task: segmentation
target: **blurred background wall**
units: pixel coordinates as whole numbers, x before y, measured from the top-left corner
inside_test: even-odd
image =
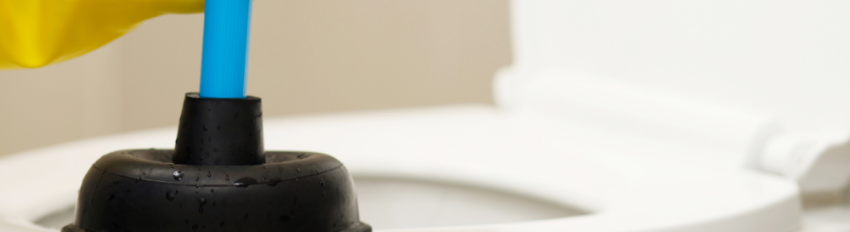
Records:
[[[508,4],[506,0],[371,0],[335,1],[257,0],[254,7],[248,93],[264,98],[264,117],[462,103],[491,103],[491,77],[497,69],[510,64]],[[145,22],[134,31],[112,43],[80,58],[40,69],[0,71],[0,156],[48,145],[113,133],[176,125],[184,92],[198,90],[200,67],[203,14],[190,15],[168,15]]]

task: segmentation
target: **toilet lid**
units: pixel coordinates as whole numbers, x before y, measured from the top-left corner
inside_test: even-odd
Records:
[[[265,125],[267,150],[314,150],[332,154],[345,163],[354,176],[395,176],[467,184],[534,197],[590,212],[583,216],[493,225],[476,225],[459,227],[410,229],[405,231],[725,231],[789,231],[800,226],[800,212],[795,183],[744,169],[720,170],[704,164],[705,151],[657,140],[613,134],[580,124],[548,121],[544,116],[508,116],[489,106],[454,106],[445,107],[290,118],[267,119]],[[157,130],[116,135],[50,147],[22,153],[0,161],[0,181],[9,187],[0,189],[0,217],[0,229],[11,232],[50,231],[36,227],[32,221],[48,213],[74,204],[79,183],[87,169],[99,156],[113,150],[146,147],[168,148],[173,145],[175,127]]]
[[[511,1],[511,24],[514,62],[513,66],[524,77],[533,76],[535,72],[551,67],[586,72],[599,76],[658,88],[687,93],[774,114],[788,132],[804,132],[830,127],[850,128],[850,77],[850,55],[850,15],[845,12],[850,6],[848,1],[794,1],[772,2],[748,0],[684,1],[653,0],[647,1],[609,0],[532,0],[534,1]]]

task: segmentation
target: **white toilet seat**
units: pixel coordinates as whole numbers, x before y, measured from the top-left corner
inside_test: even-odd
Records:
[[[744,170],[726,170],[712,164],[700,151],[648,139],[614,135],[579,125],[543,123],[504,115],[487,106],[457,106],[448,107],[292,118],[266,119],[265,128],[266,150],[313,150],[331,154],[343,161],[355,176],[399,176],[476,185],[535,197],[593,212],[583,216],[495,225],[477,225],[460,227],[409,229],[396,231],[621,231],[625,232],[698,231],[750,232],[755,231],[794,231],[800,227],[800,205],[795,184],[787,180]],[[112,150],[149,147],[168,148],[173,145],[175,128],[163,129],[110,136],[30,151],[0,160],[0,183],[14,187],[0,189],[0,213],[0,232],[52,231],[35,226],[32,221],[48,213],[73,204],[83,175],[98,157]],[[37,173],[46,168],[55,172]]]

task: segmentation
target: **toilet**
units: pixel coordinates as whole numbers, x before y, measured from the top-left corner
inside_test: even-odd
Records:
[[[529,231],[638,232],[688,231],[693,232],[799,232],[848,231],[850,210],[846,209],[845,197],[850,171],[850,90],[849,68],[850,17],[844,11],[850,3],[730,1],[694,2],[673,1],[575,0],[511,1],[514,64],[497,72],[493,82],[495,105],[466,104],[265,119],[266,150],[324,151],[343,162],[355,178],[362,220],[373,225],[376,231],[439,232]],[[70,222],[81,178],[100,155],[125,148],[173,148],[175,127],[101,137],[22,152],[0,160],[0,232],[54,231]]]

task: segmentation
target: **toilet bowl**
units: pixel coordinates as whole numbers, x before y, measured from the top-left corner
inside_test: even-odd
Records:
[[[395,228],[400,231],[792,231],[800,226],[800,206],[795,183],[752,170],[720,171],[690,157],[700,157],[700,152],[672,144],[656,143],[644,139],[616,135],[577,124],[538,127],[539,121],[506,116],[489,106],[465,105],[444,107],[267,120],[265,133],[269,149],[288,147],[332,152],[345,161],[356,178],[383,177],[404,180],[422,180],[471,186],[529,197],[586,212],[582,215],[519,222],[457,225],[449,227]],[[0,204],[4,221],[0,221],[2,231],[49,231],[32,222],[54,211],[65,209],[73,205],[79,181],[92,161],[108,151],[132,147],[167,147],[173,142],[174,128],[110,136],[41,149],[16,155],[0,162],[0,181],[9,188],[2,188]],[[363,221],[393,220],[369,217],[368,211],[363,211]],[[371,202],[361,201],[361,208],[368,208]],[[456,211],[448,204],[443,211]],[[438,198],[432,204],[443,204]]]

